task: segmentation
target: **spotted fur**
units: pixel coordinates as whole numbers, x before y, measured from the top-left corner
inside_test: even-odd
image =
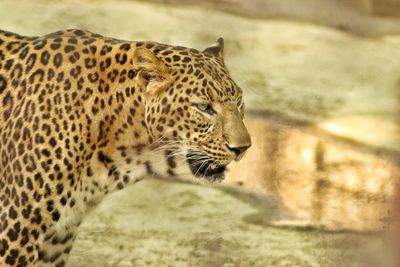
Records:
[[[220,38],[217,43],[203,51],[153,42],[131,42],[108,38],[82,30],[66,30],[39,37],[25,37],[0,30],[0,266],[64,266],[73,244],[77,228],[88,210],[99,202],[107,193],[124,188],[148,175],[164,177],[197,177],[213,181],[222,179],[225,166],[234,159],[238,160],[251,143],[246,129],[242,121],[244,108],[240,89],[230,77],[223,61],[223,42]]]

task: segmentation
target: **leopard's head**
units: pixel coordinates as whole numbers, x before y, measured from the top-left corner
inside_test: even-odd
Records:
[[[145,92],[145,120],[149,133],[155,144],[162,146],[174,155],[183,158],[193,175],[212,181],[222,180],[227,165],[234,160],[240,160],[245,152],[251,145],[251,140],[248,132],[243,122],[244,106],[242,91],[230,76],[223,59],[223,40],[221,37],[216,43],[201,52],[193,49],[160,45],[155,45],[152,49],[141,47],[136,49],[134,59],[138,73],[137,82]]]

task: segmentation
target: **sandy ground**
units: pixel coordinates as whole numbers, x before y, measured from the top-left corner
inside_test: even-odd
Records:
[[[395,35],[376,38],[361,38],[331,29],[306,23],[244,18],[200,7],[188,6],[169,7],[141,2],[111,0],[55,1],[1,0],[0,5],[0,28],[28,35],[38,35],[68,28],[82,28],[117,38],[135,40],[150,40],[193,47],[200,49],[214,42],[218,36],[224,36],[226,44],[226,62],[234,78],[244,90],[246,103],[251,111],[283,113],[298,119],[305,119],[324,129],[374,146],[400,150],[398,119],[399,101],[400,37]],[[87,218],[81,229],[71,256],[70,266],[174,266],[247,267],[338,266],[348,267],[357,266],[386,267],[375,258],[383,253],[380,239],[370,235],[350,233],[331,233],[316,229],[286,228],[271,227],[270,222],[291,215],[278,207],[274,199],[253,197],[212,187],[149,180],[111,196]]]
[[[69,266],[84,267],[122,266],[219,267],[352,267],[376,267],[383,266],[377,259],[382,253],[381,240],[376,237],[353,233],[329,233],[310,228],[279,228],[270,226],[274,220],[288,218],[289,214],[272,197],[267,198],[246,194],[222,187],[201,186],[194,184],[185,184],[149,179],[125,190],[114,194],[99,206],[81,227],[76,244],[72,251]]]

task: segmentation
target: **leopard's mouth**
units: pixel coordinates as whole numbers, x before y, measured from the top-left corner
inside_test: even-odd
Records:
[[[215,164],[215,161],[210,158],[203,153],[196,151],[189,151],[186,156],[186,160],[193,175],[199,178],[204,178],[212,182],[219,182],[223,180],[225,176],[224,172],[225,172],[227,166]]]

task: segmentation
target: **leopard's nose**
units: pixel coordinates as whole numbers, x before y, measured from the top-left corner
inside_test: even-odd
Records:
[[[231,145],[227,145],[227,147],[230,151],[234,152],[236,156],[235,161],[239,161],[243,156],[245,152],[251,145],[252,144],[245,144],[247,145],[239,146]]]

